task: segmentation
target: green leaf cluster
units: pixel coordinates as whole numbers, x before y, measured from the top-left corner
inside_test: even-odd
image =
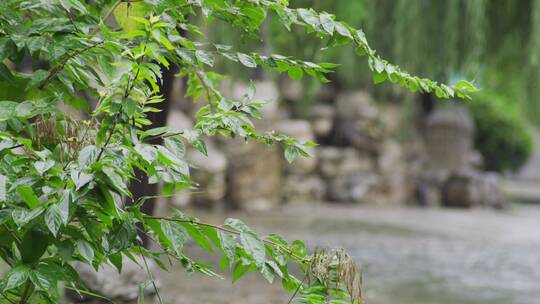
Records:
[[[139,263],[138,256],[155,260],[162,268],[168,268],[163,258],[179,262],[186,270],[216,276],[216,270],[184,254],[184,243],[189,241],[208,251],[221,253],[221,269],[230,270],[234,282],[249,271],[259,273],[270,282],[279,277],[285,289],[302,296],[304,303],[321,303],[319,294],[337,299],[332,303],[344,303],[347,294],[350,303],[360,303],[361,297],[351,295],[352,289],[327,284],[326,277],[340,275],[337,267],[331,267],[308,282],[299,280],[291,273],[289,266],[295,263],[306,276],[320,255],[309,255],[302,241],[288,242],[278,235],[260,236],[238,220],[229,219],[219,226],[201,222],[180,212],[170,217],[153,217],[139,211],[148,198],[134,198],[128,189],[137,171],[143,172],[152,184],[163,183],[168,192],[192,187],[189,164],[185,157],[186,145],[207,155],[205,137],[218,135],[281,145],[286,159],[291,162],[299,156],[309,156],[304,149],[316,144],[273,133],[258,133],[252,121],[261,117],[261,108],[266,101],[254,100],[255,88],[251,85],[243,97],[235,99],[220,93],[219,84],[224,77],[212,70],[217,60],[227,60],[246,68],[261,68],[278,73],[286,73],[293,79],[300,79],[306,74],[324,82],[337,65],[329,63],[315,63],[281,55],[262,55],[255,52],[239,52],[230,46],[214,43],[205,36],[205,25],[218,20],[240,28],[246,36],[257,37],[265,18],[278,18],[285,28],[300,27],[328,42],[328,47],[346,44],[356,45],[358,55],[366,56],[377,82],[388,80],[415,91],[434,93],[441,97],[467,97],[475,88],[465,81],[449,86],[411,75],[383,59],[369,46],[364,34],[329,14],[307,9],[290,9],[286,1],[170,0],[116,1],[106,0],[5,0],[0,4],[0,256],[10,269],[0,280],[1,301],[24,303],[57,303],[61,286],[89,295],[71,264],[76,261],[88,264],[96,269],[107,262],[121,270],[122,260],[127,258]],[[196,102],[206,102],[196,114],[194,127],[185,129],[167,127],[153,128],[147,114],[160,111],[156,104],[161,102],[162,71],[174,65],[181,67],[178,76],[187,82],[186,94]],[[145,235],[161,246],[158,251],[143,249],[139,235]],[[71,118],[64,104],[85,111],[89,119]],[[22,69],[25,59],[35,62],[30,69]],[[194,23],[193,16],[201,16],[205,24]],[[336,256],[325,255],[326,259],[335,260]]]

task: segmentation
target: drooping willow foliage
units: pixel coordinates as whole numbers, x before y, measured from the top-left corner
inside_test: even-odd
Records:
[[[342,16],[348,23],[364,28],[372,43],[381,53],[392,60],[400,62],[414,73],[425,75],[438,80],[451,82],[465,76],[476,80],[484,90],[506,97],[509,107],[518,107],[531,119],[538,123],[540,115],[540,85],[540,0],[515,1],[511,0],[451,0],[445,1],[423,0],[364,0],[350,1],[346,0],[326,1],[291,0],[291,6],[310,7]],[[334,78],[348,88],[371,88],[372,77],[364,72],[368,69],[365,63],[357,60],[348,45],[337,48],[325,48],[325,42],[293,30],[292,35],[285,35],[280,25],[270,21],[266,26],[267,35],[262,37],[265,48],[272,51],[289,53],[301,58],[307,58],[314,55],[324,61],[338,62],[341,66]],[[238,36],[222,27],[219,37]],[[303,85],[319,87],[315,82],[305,79]]]
[[[390,1],[382,1],[370,1],[367,25],[370,32],[381,31],[381,35],[386,39],[376,39],[375,43],[381,47],[387,56],[402,60],[407,63],[407,66],[417,72],[422,72],[439,79],[448,79],[451,74],[469,67],[471,63],[477,62],[484,45],[485,0],[474,1],[460,0],[438,1],[423,0],[411,1],[404,0]],[[427,50],[424,56],[416,56],[420,50]]]

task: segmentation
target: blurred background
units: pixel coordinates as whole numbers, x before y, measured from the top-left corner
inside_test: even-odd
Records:
[[[271,18],[262,27],[262,40],[250,40],[236,30],[217,21],[209,25],[206,34],[217,43],[232,44],[239,51],[257,50],[265,54],[282,54],[316,62],[332,62],[340,64],[328,85],[306,75],[299,81],[258,70],[249,70],[227,61],[216,62],[219,72],[229,76],[222,82],[225,95],[239,97],[245,93],[249,79],[255,79],[257,100],[272,100],[264,109],[264,118],[255,123],[262,130],[273,130],[304,140],[314,140],[320,145],[310,150],[312,157],[287,164],[279,147],[270,147],[222,138],[209,139],[209,158],[188,150],[198,188],[161,200],[158,212],[167,212],[167,205],[191,210],[206,220],[218,222],[229,216],[240,218],[262,233],[278,232],[289,239],[301,238],[311,247],[344,247],[355,257],[364,273],[367,303],[540,303],[540,151],[538,147],[540,115],[540,0],[346,0],[324,1],[290,0],[292,7],[310,7],[335,14],[348,23],[364,30],[373,47],[383,56],[411,73],[448,83],[464,79],[473,80],[481,90],[469,101],[442,101],[433,96],[410,93],[392,84],[374,85],[367,63],[349,47],[325,49],[326,42],[295,28],[290,33]],[[240,288],[231,288],[229,278],[222,281],[194,276],[188,279],[180,269],[170,274],[160,274],[164,300],[171,303],[286,303],[290,295],[280,290],[279,282],[269,286],[254,276],[238,282]],[[178,80],[170,84],[171,109],[166,122],[171,126],[191,127],[193,115],[200,105],[184,98],[184,85]],[[208,262],[217,262],[208,255]]]

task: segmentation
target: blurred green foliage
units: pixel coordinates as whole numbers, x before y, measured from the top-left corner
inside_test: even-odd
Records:
[[[524,121],[516,104],[508,104],[508,99],[494,93],[485,91],[475,96],[472,102],[468,104],[474,120],[476,129],[474,141],[475,147],[482,154],[484,169],[491,171],[503,172],[514,171],[518,169],[525,163],[532,153],[533,149],[533,135],[531,130]]]

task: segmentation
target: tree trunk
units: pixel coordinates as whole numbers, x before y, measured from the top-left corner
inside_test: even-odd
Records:
[[[161,110],[160,112],[150,112],[148,115],[148,119],[152,121],[151,128],[162,127],[166,125],[169,111],[171,107],[174,76],[178,70],[177,66],[172,66],[167,70],[164,66],[161,66],[163,78],[160,88],[164,101],[153,106]],[[148,184],[148,178],[145,173],[137,169],[135,172],[136,177],[130,185],[130,189],[133,196],[133,201],[136,201],[141,198],[155,196],[158,194],[158,184]],[[141,211],[146,214],[152,215],[155,209],[156,199],[148,199],[141,207]],[[149,238],[140,232],[140,236],[143,241],[143,245],[147,248],[149,244]],[[162,138],[157,138],[150,142],[152,144],[162,144]]]

